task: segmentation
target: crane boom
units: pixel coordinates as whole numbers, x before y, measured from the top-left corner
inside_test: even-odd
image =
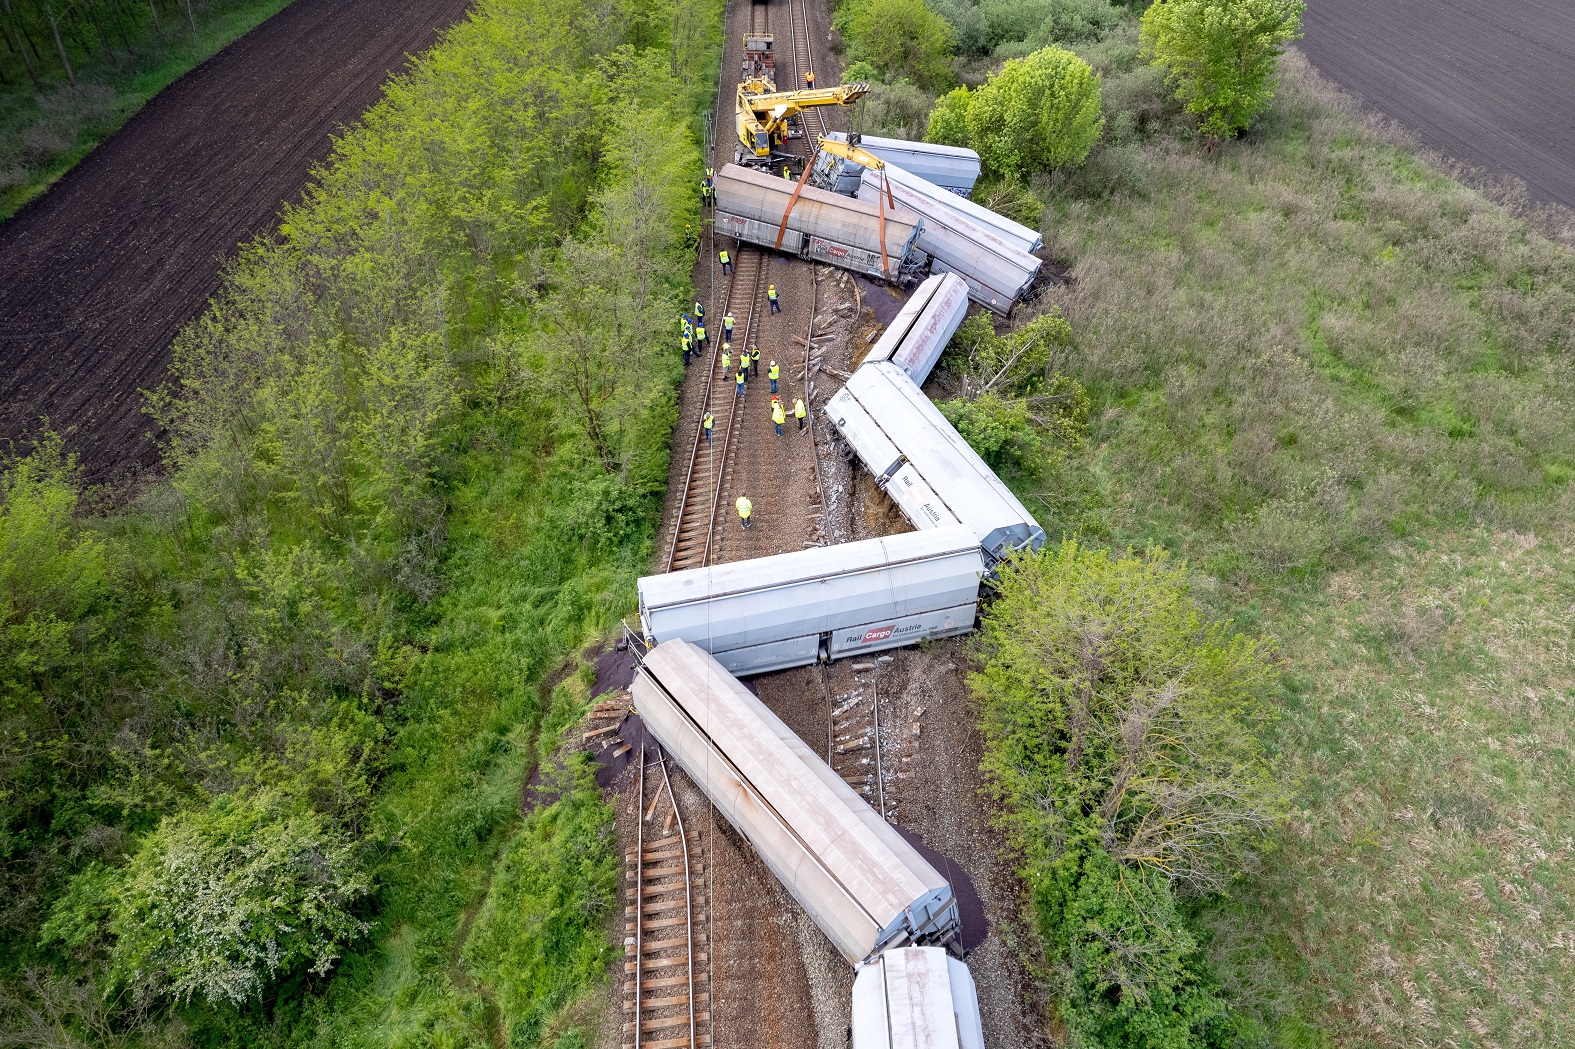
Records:
[[[863,82],[799,91],[776,91],[770,81],[762,77],[751,76],[739,84],[736,111],[737,145],[734,158],[738,163],[770,164],[774,147],[785,145],[790,122],[805,109],[830,105],[847,105],[863,97],[869,90],[869,85]]]

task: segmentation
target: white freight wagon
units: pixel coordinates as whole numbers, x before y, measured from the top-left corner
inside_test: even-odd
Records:
[[[938,199],[918,193],[893,179],[889,183],[895,203],[920,219],[921,228],[914,247],[932,260],[931,272],[954,272],[966,281],[971,298],[1004,317],[1029,290],[1044,262],[1027,252]],[[872,202],[883,196],[888,183],[880,172],[870,171],[859,191],[859,199]]]
[[[872,962],[859,967],[852,993],[852,1049],[983,1049],[983,1031],[974,981],[966,964],[933,947],[908,947],[887,950]]]
[[[966,316],[970,296],[967,284],[955,274],[929,276],[918,286],[864,359],[864,363],[879,361],[891,361],[901,367],[918,386],[922,385]]]
[[[673,639],[683,639],[709,652],[730,674],[751,675],[967,633],[974,627],[984,565],[978,543],[972,532],[960,526],[905,534],[645,577],[638,580],[640,622],[646,643],[654,646]]]
[[[755,849],[767,866],[851,965],[870,960],[887,948],[911,945],[957,945],[960,916],[950,884],[932,866],[768,708],[702,649],[680,639],[657,645],[645,655],[631,685],[634,706],[648,730]]]
[[[1023,251],[1031,253],[1043,248],[1043,237],[1038,231],[1009,219],[964,197],[959,197],[895,164],[888,164],[883,172],[895,184],[902,185],[956,211],[974,224],[990,230],[1001,239]],[[862,181],[866,183],[882,173],[867,171]]]
[[[955,195],[966,197],[971,193],[980,173],[980,158],[976,152],[966,148],[865,135],[859,138],[860,147],[890,164],[895,164]],[[816,175],[829,184],[837,193],[856,194],[864,168],[859,164],[822,152],[816,162]],[[846,132],[829,132],[825,138],[844,143],[850,139]]]
[[[918,234],[918,221],[911,213],[905,217],[878,206],[805,185],[793,201],[796,183],[736,164],[727,164],[717,174],[715,182],[717,201],[713,228],[719,233],[774,250],[781,232],[781,251],[887,280],[895,279]]]
[[[890,361],[864,363],[824,407],[827,417],[879,484],[918,529],[932,529],[960,523],[971,529],[985,553],[988,566],[1015,551],[1040,548],[1046,534],[1017,498],[972,449],[902,369]]]

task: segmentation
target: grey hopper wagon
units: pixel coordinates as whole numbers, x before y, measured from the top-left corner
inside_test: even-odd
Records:
[[[957,527],[915,532],[640,578],[637,585],[642,633],[650,646],[681,638],[707,651],[729,672],[740,675],[757,674],[966,633],[973,629],[984,566],[978,544],[970,530]]]
[[[896,203],[919,218],[922,224],[914,247],[932,259],[932,272],[955,273],[966,282],[970,298],[998,314],[1007,315],[1018,300],[1029,291],[1043,261],[999,237],[995,230],[974,223],[969,217],[932,196],[922,195],[892,178],[890,184]],[[860,199],[875,200],[884,193],[887,182],[882,172],[870,171],[859,191]]]
[[[933,947],[908,947],[888,950],[871,963],[859,967],[852,993],[851,1026],[852,1049],[983,1049],[983,1032],[974,981],[966,964]]]
[[[976,152],[966,148],[865,135],[860,137],[859,146],[889,164],[895,164],[954,195],[966,197],[971,193],[980,173],[980,158]],[[822,153],[816,161],[816,175],[825,184],[836,181],[828,187],[839,193],[857,194],[860,177],[865,170],[861,165]],[[850,137],[844,132],[830,132],[824,137],[846,143]]]
[[[645,655],[631,685],[635,707],[646,727],[738,831],[752,844],[762,860],[850,964],[865,962],[889,947],[915,945],[956,946],[960,917],[951,885],[791,730],[705,651],[680,639],[660,644]]]
[[[970,297],[968,285],[954,273],[928,277],[918,286],[864,359],[864,363],[889,360],[901,367],[917,385],[922,386],[947,345],[965,318]]]
[[[918,222],[911,214],[904,217],[870,204],[805,185],[794,202],[795,182],[730,163],[717,172],[715,228],[720,233],[769,248],[777,248],[778,231],[782,231],[780,250],[885,280],[894,280],[918,235]]]
[[[936,528],[961,522],[978,538],[989,565],[1015,551],[1040,548],[1046,534],[1025,507],[964,440],[899,366],[888,361],[863,364],[828,402],[824,411],[839,433],[905,515],[918,529]]]
[[[888,163],[884,171],[892,181],[958,212],[974,224],[990,230],[998,237],[1022,251],[1032,253],[1043,248],[1043,237],[1038,231],[1009,219],[964,197],[952,194],[895,164]]]

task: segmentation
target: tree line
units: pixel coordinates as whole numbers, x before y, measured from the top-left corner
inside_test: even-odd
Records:
[[[40,90],[46,80],[62,75],[72,87],[77,84],[77,67],[84,58],[99,58],[113,65],[118,50],[129,57],[148,32],[162,30],[168,20],[184,20],[194,34],[197,30],[197,16],[191,0],[28,0],[0,0],[0,39],[4,45],[7,62],[0,63],[0,84],[18,78],[19,71]]]

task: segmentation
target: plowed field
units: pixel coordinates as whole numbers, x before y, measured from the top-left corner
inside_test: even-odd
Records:
[[[80,454],[91,479],[108,482],[134,476],[157,462],[139,391],[157,385],[166,374],[170,339],[215,292],[222,264],[240,243],[271,225],[283,201],[299,194],[313,165],[327,156],[334,131],[356,120],[377,98],[388,75],[433,42],[437,32],[463,16],[469,0],[299,0],[164,91],[49,191],[0,228],[0,439],[16,439],[36,431],[42,416]]]
[[[1575,6],[1562,0],[1391,0],[1313,0],[1305,15],[1304,53],[1322,73],[1416,133],[1428,145],[1461,162],[1524,180],[1531,198],[1575,207]]]

